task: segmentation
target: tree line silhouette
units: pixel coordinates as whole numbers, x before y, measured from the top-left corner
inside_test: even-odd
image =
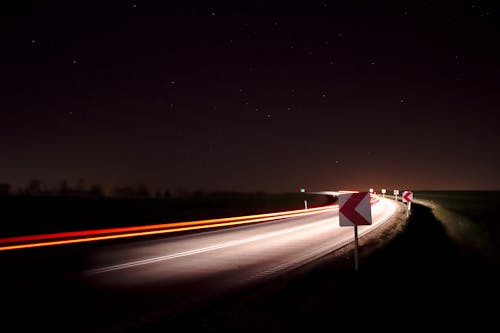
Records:
[[[79,179],[76,183],[72,184],[66,180],[62,180],[56,185],[49,185],[37,179],[33,179],[28,181],[25,185],[15,189],[10,183],[0,183],[0,196],[52,196],[75,197],[108,197],[131,198],[172,198],[170,190],[161,190],[151,191],[146,185],[142,184],[135,186],[125,185],[127,186],[116,186],[106,191],[100,184],[89,184],[83,179]],[[197,195],[200,191],[189,192],[190,191],[178,191],[178,196],[186,196]]]

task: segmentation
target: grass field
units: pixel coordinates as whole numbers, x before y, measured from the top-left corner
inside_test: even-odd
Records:
[[[433,212],[437,219],[442,223],[450,237],[461,245],[466,251],[475,251],[500,265],[500,192],[490,191],[422,191],[414,193],[418,202],[433,208]]]

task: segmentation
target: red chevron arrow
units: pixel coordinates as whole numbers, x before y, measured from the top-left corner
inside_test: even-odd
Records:
[[[357,193],[352,193],[345,203],[339,208],[339,212],[343,214],[347,218],[355,225],[370,225],[371,221],[366,220],[363,216],[356,211],[356,209],[366,196],[370,196],[368,192],[361,192]]]
[[[408,192],[405,192],[403,196],[404,200],[408,201],[406,202],[411,202],[413,198],[413,193],[410,191],[406,191]]]

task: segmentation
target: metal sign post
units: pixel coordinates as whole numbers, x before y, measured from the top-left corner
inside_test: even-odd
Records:
[[[383,196],[384,199],[385,197],[386,189],[381,189],[381,192]]]
[[[355,271],[358,272],[359,268],[358,250],[358,226],[356,225],[354,225],[354,229],[355,247],[355,254],[354,258],[355,262]]]
[[[394,190],[394,192],[393,192],[395,196],[395,200],[398,201],[399,190]]]

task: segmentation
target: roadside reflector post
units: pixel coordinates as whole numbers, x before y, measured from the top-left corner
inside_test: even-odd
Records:
[[[339,224],[341,227],[348,226],[354,226],[354,266],[356,273],[359,269],[358,244],[358,225],[372,225],[370,193],[366,192],[359,192],[357,193],[351,193],[339,194]]]
[[[307,210],[308,208],[307,204],[307,200],[304,200],[304,209]],[[300,191],[300,193],[304,193],[306,192],[305,188],[301,188]]]
[[[354,257],[355,265],[355,271],[358,272],[359,268],[358,250],[358,226],[356,225],[354,225],[354,229],[355,247],[355,253]]]
[[[381,192],[383,196],[384,199],[385,197],[386,189],[381,189]]]
[[[395,200],[398,201],[399,190],[394,190],[394,192],[393,192],[395,196]]]

